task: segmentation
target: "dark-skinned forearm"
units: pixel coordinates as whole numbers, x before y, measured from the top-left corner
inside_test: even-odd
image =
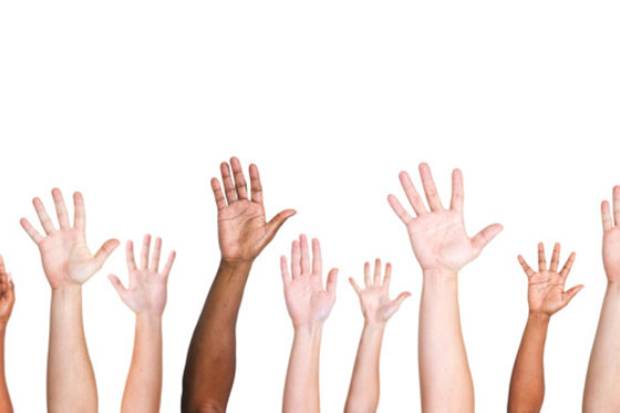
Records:
[[[222,260],[205,302],[191,341],[187,358],[183,381],[182,412],[221,412],[225,411],[235,374],[236,354],[236,345],[235,330],[238,313],[247,279],[251,268],[252,262],[227,262]]]
[[[542,406],[544,395],[544,349],[548,328],[549,316],[545,314],[530,314],[525,328],[513,369],[511,380],[508,407],[509,413],[524,413],[539,412]]]
[[[9,413],[13,412],[13,409],[6,381],[5,370],[5,359],[4,355],[5,349],[5,344],[6,324],[2,324],[0,327],[0,412],[5,413]]]

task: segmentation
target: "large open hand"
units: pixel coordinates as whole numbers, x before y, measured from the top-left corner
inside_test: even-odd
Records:
[[[419,167],[420,174],[425,194],[430,208],[430,212],[415,188],[408,173],[403,171],[399,174],[400,181],[408,199],[416,215],[415,219],[408,213],[394,195],[390,194],[387,199],[393,209],[407,227],[414,253],[424,271],[441,271],[458,272],[463,266],[477,257],[485,246],[503,229],[500,224],[489,225],[473,237],[469,237],[465,230],[463,214],[463,181],[461,172],[457,169],[452,172],[452,196],[450,208],[446,210],[442,205],[428,165],[422,162]]]
[[[161,316],[165,307],[167,295],[167,280],[176,255],[174,250],[170,253],[164,268],[160,271],[159,266],[162,242],[160,237],[156,239],[153,253],[149,260],[151,240],[151,235],[145,235],[143,243],[139,268],[135,261],[132,241],[127,242],[126,250],[129,279],[128,287],[124,286],[116,275],[110,274],[109,279],[124,303],[137,314],[145,314],[155,316]]]
[[[559,273],[558,271],[560,252],[560,244],[556,243],[553,250],[550,268],[547,268],[544,247],[543,243],[538,243],[538,272],[534,272],[521,255],[518,256],[518,260],[522,267],[528,277],[528,301],[530,313],[543,314],[550,316],[566,306],[572,299],[583,287],[583,285],[578,285],[573,287],[568,290],[564,291],[566,280],[572,267],[575,257],[573,251]]]
[[[118,240],[109,238],[93,256],[87,245],[85,235],[85,211],[83,198],[81,193],[77,192],[73,194],[75,219],[73,227],[70,224],[63,197],[60,190],[55,187],[52,192],[60,228],[56,228],[48,215],[42,202],[38,197],[32,201],[46,235],[44,238],[31,224],[25,217],[20,220],[22,226],[39,248],[45,273],[50,284],[53,289],[72,284],[79,285],[86,281],[102,267],[107,258],[119,244]]]
[[[289,272],[286,256],[281,256],[281,270],[284,286],[287,309],[295,327],[307,326],[323,322],[328,316],[335,302],[336,296],[337,269],[333,269],[328,273],[326,288],[323,287],[322,274],[322,262],[320,244],[317,239],[312,239],[312,266],[310,262],[307,237],[301,234],[299,240],[293,241],[291,256],[291,272]]]
[[[10,276],[7,272],[5,266],[4,261],[2,256],[0,256],[0,325],[6,325],[11,315],[13,307],[15,301],[14,284]]]
[[[218,237],[223,260],[233,262],[245,261],[250,263],[273,238],[284,222],[296,212],[291,209],[283,210],[268,222],[266,220],[263,199],[262,187],[257,166],[252,163],[249,168],[251,191],[250,199],[248,196],[248,189],[240,162],[237,157],[232,157],[229,164],[224,161],[220,167],[224,190],[216,177],[211,180],[211,184],[218,210]]]
[[[356,292],[359,298],[363,314],[367,323],[372,324],[384,324],[399,308],[403,301],[411,295],[409,292],[402,292],[394,299],[389,299],[389,289],[391,278],[391,264],[387,263],[385,267],[385,271],[383,279],[381,277],[381,269],[382,265],[380,259],[376,259],[375,262],[373,278],[370,275],[370,265],[368,261],[364,265],[364,274],[365,288],[360,288],[354,279],[350,277],[349,281]]]
[[[601,210],[604,232],[603,241],[603,258],[604,266],[609,282],[615,282],[620,281],[620,186],[613,187],[613,221],[610,211],[610,206],[608,201],[602,201]]]

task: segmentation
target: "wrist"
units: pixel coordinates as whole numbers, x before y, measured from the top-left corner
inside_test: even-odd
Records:
[[[530,310],[529,313],[528,317],[528,321],[531,321],[537,323],[548,323],[552,315],[541,311],[534,311]]]
[[[136,322],[145,325],[152,327],[160,327],[162,323],[162,314],[154,314],[146,312],[141,312],[136,314]]]
[[[220,260],[220,268],[229,271],[240,271],[240,270],[249,272],[250,269],[253,263],[254,259],[243,260],[241,259],[230,259],[222,256]]]
[[[443,269],[424,269],[423,272],[423,280],[424,284],[437,285],[456,285],[458,278],[458,273],[454,271]]]
[[[323,325],[323,322],[316,321],[314,322],[299,324],[294,324],[294,334],[297,336],[313,336],[321,333]]]
[[[81,284],[71,283],[66,283],[52,288],[52,296],[59,298],[71,298],[77,296],[81,296],[82,289]]]
[[[369,332],[383,333],[385,329],[387,322],[388,321],[373,321],[365,320],[364,326],[364,330],[365,330]]]

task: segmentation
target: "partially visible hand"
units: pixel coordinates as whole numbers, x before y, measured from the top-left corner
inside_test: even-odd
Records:
[[[98,251],[93,255],[86,244],[85,231],[85,212],[82,194],[78,192],[73,194],[75,219],[71,227],[61,190],[54,188],[52,192],[60,228],[56,228],[48,215],[42,201],[37,197],[32,201],[46,235],[44,238],[31,224],[25,217],[20,220],[22,226],[39,248],[45,273],[50,284],[53,289],[69,285],[80,285],[86,281],[102,267],[105,261],[118,245],[118,240],[110,239],[104,243]]]
[[[162,242],[160,237],[156,239],[153,253],[149,260],[151,240],[151,235],[145,235],[143,243],[139,268],[135,261],[132,241],[127,242],[126,252],[129,275],[129,283],[127,289],[121,282],[117,276],[110,274],[109,279],[123,301],[129,308],[137,314],[145,314],[153,316],[162,316],[165,307],[167,295],[167,280],[176,255],[174,251],[170,253],[164,268],[160,271],[159,266]]]
[[[604,231],[603,240],[603,258],[604,266],[608,279],[609,283],[620,281],[620,186],[613,187],[613,221],[610,211],[610,206],[608,201],[603,201],[601,207],[602,218]]]
[[[452,196],[450,208],[446,210],[442,205],[428,165],[422,162],[419,167],[420,175],[430,210],[426,206],[414,186],[408,173],[403,171],[399,175],[401,184],[416,215],[415,219],[408,213],[394,195],[390,194],[387,199],[393,209],[407,227],[414,253],[424,271],[436,271],[456,273],[465,265],[477,257],[485,246],[502,230],[501,225],[497,224],[490,225],[471,238],[467,234],[464,227],[463,208],[463,183],[461,171],[457,169],[452,172]]]
[[[281,256],[281,269],[284,287],[287,309],[295,327],[310,326],[317,323],[321,324],[328,317],[335,302],[336,296],[337,269],[333,269],[328,273],[326,288],[323,287],[322,274],[322,262],[320,246],[318,239],[312,239],[312,266],[310,262],[307,237],[301,234],[299,239],[292,242],[291,262],[291,274],[289,271],[286,256]]]
[[[521,255],[518,256],[519,262],[528,277],[528,301],[530,313],[543,314],[550,316],[566,306],[572,299],[583,287],[583,285],[578,285],[573,287],[568,290],[564,291],[566,280],[572,267],[575,257],[575,252],[571,254],[559,273],[558,269],[560,253],[560,244],[556,243],[553,250],[550,268],[547,269],[544,247],[542,243],[538,243],[538,263],[539,267],[538,272],[533,271]]]
[[[6,325],[11,315],[13,307],[15,301],[14,284],[10,276],[6,270],[3,258],[0,255],[0,325]]]
[[[248,190],[240,161],[234,157],[230,159],[230,164],[223,162],[220,167],[224,189],[224,193],[218,179],[212,177],[211,184],[218,210],[218,237],[223,260],[231,262],[251,262],[273,238],[284,222],[296,212],[291,209],[283,210],[267,223],[264,209],[262,188],[258,168],[252,163],[249,168],[251,188],[251,195],[248,199]]]
[[[389,297],[389,289],[391,278],[391,264],[387,263],[385,267],[385,271],[383,279],[381,277],[381,261],[376,258],[373,277],[370,276],[370,265],[367,261],[364,265],[364,273],[365,289],[360,288],[353,278],[349,278],[349,281],[359,297],[361,308],[367,324],[384,324],[399,308],[403,301],[411,295],[409,292],[401,292],[393,301]]]

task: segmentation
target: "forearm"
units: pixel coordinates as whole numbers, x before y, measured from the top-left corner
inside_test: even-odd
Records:
[[[48,410],[53,413],[70,411],[91,412],[97,412],[97,395],[96,384],[92,365],[88,354],[83,327],[81,286],[70,286],[52,290],[49,346],[47,380],[47,388]]]
[[[456,412],[461,413],[474,411],[474,391],[461,330],[459,310],[456,274],[435,274],[425,273],[420,307],[419,336],[419,362],[422,408],[423,412]]]
[[[4,355],[5,351],[5,344],[6,324],[1,324],[0,327],[0,412],[5,413],[9,413],[13,412],[13,409],[8,388],[6,381],[5,370],[5,359]]]
[[[380,388],[380,380],[379,369],[381,348],[385,325],[384,323],[378,324],[371,324],[365,323],[360,340],[348,396],[345,408],[345,413],[376,412],[379,400]]]
[[[609,283],[602,307],[597,331],[592,350],[586,381],[583,405],[584,412],[615,411],[620,411],[620,285]]]
[[[135,340],[133,355],[122,402],[122,413],[151,412],[159,412],[161,396],[162,380],[162,330],[161,317],[138,314],[136,317]]]
[[[236,341],[235,330],[237,317],[247,279],[251,268],[251,263],[242,263],[232,264],[221,261],[193,335],[189,348],[183,380],[182,408],[183,412],[225,411],[234,378],[236,358]]]
[[[320,410],[319,377],[320,343],[321,343],[322,325],[318,325],[304,327],[295,329],[294,338],[288,367],[283,400],[283,413],[318,413]]]
[[[548,328],[549,316],[544,314],[530,314],[526,325],[517,355],[511,378],[508,406],[509,413],[526,413],[539,412],[542,406],[544,395],[544,349]]]

